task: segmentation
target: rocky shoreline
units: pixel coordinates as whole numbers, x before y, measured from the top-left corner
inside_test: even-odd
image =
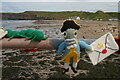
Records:
[[[80,78],[120,78],[119,76],[120,66],[120,55],[116,53],[107,58],[97,65],[95,66],[92,65],[91,62],[88,57],[86,53],[84,52],[81,53],[81,59],[78,65],[77,70],[78,68],[78,72],[79,73],[75,74],[71,71],[71,73],[68,72],[68,73],[64,75],[62,74],[63,68],[63,63],[59,63],[60,57],[61,56],[56,55],[55,51],[53,49],[52,51],[46,50],[42,50],[35,53],[31,52],[32,53],[26,53],[19,51],[12,52],[8,53],[7,54],[3,52],[3,61],[2,72],[3,80],[16,79],[20,78],[25,79],[31,79],[29,80],[35,79],[37,80],[42,79],[46,79],[50,80],[54,78],[71,78],[75,79]]]
[[[87,52],[82,51],[81,55],[81,59],[78,65],[77,70],[78,68],[78,73],[76,74],[72,74],[74,73],[70,72],[64,75],[61,73],[63,69],[63,63],[59,63],[60,57],[62,56],[56,55],[55,50],[43,50],[33,53],[34,52],[26,53],[22,52],[24,51],[14,50],[2,50],[2,74],[3,80],[7,80],[14,79],[12,80],[20,79],[27,80],[25,79],[31,80],[36,79],[34,80],[45,79],[51,80],[55,79],[66,78],[78,79],[83,78],[101,78],[99,79],[106,78],[120,78],[119,74],[120,70],[120,55],[116,53],[113,54],[107,58],[102,61],[102,62],[95,66],[92,65],[90,60],[86,53]],[[79,23],[81,27],[81,28],[78,32],[78,38],[83,39],[96,39],[98,38],[107,32],[111,32],[114,36],[118,35],[118,27],[117,21],[77,21],[77,23]],[[30,29],[40,30],[44,33],[46,37],[53,38],[61,38],[63,37],[60,31],[61,26],[43,27],[39,27],[29,26],[27,27],[18,28],[15,30],[20,30],[27,29],[32,28]],[[56,21],[60,24],[62,24],[62,21]],[[55,22],[49,22],[48,24],[52,23],[53,24]],[[117,27],[115,29],[115,31],[113,27]],[[39,21],[36,23],[39,24]],[[46,22],[41,22],[44,23]]]

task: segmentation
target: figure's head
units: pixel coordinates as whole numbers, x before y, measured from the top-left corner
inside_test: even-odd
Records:
[[[77,37],[77,30],[73,29],[67,29],[66,32],[65,30],[63,34],[65,39],[72,39]]]
[[[77,30],[81,29],[80,28],[80,26],[73,20],[65,20],[63,24],[63,27],[61,28],[61,32],[63,32],[65,40],[66,39],[70,39],[78,37],[77,36]]]

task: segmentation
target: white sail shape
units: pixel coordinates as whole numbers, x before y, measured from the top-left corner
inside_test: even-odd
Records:
[[[3,29],[5,28],[0,27],[0,39],[4,37],[8,32]]]

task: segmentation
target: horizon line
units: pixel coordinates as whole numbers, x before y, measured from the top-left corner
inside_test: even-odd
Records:
[[[0,13],[18,13],[31,12],[89,12],[94,13],[98,11],[103,11],[101,10],[93,11],[80,11],[74,10],[70,10],[66,11],[68,10],[55,11],[50,10],[46,10],[36,11],[38,10],[34,11],[35,10],[31,11],[0,11]],[[102,12],[120,12],[118,11],[104,11]]]

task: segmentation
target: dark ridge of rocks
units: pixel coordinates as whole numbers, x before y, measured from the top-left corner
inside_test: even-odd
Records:
[[[57,53],[53,53],[54,51],[43,50],[35,53],[21,53],[21,51],[13,52],[12,54],[7,53],[6,56],[3,57],[3,61],[2,72],[3,80],[8,79],[15,79],[17,78],[22,79],[20,78],[27,79],[49,79],[47,80],[62,78],[70,78],[74,79],[85,78],[120,78],[119,74],[120,70],[120,55],[118,54],[113,54],[98,64],[99,65],[94,66],[92,65],[90,60],[86,53],[85,52],[81,53],[81,59],[78,65],[77,69],[79,73],[75,74],[74,75],[72,71],[70,76],[70,74],[68,71],[68,73],[63,75],[62,73],[63,69],[63,63],[59,63],[60,57],[62,57],[55,54]],[[3,54],[5,55],[4,52]],[[15,54],[17,55],[12,55]],[[8,54],[10,55],[7,55]]]
[[[120,78],[119,74],[120,70],[120,55],[115,53],[105,59],[97,65],[95,66],[92,65],[90,60],[89,58],[83,50],[81,54],[81,59],[78,65],[77,70],[78,68],[78,72],[77,74],[73,74],[72,71],[70,75],[69,73],[63,75],[61,72],[62,72],[64,63],[59,63],[60,58],[61,60],[61,54],[60,56],[56,55],[55,51],[43,50],[33,53],[25,53],[21,51],[17,50],[2,50],[2,55],[0,58],[2,58],[2,62],[1,61],[0,63],[2,63],[2,73],[3,80],[10,80],[8,79],[17,80],[24,80],[28,79],[33,80],[46,79],[51,80],[64,78],[68,79],[69,78],[75,79],[86,78],[101,78]],[[117,35],[117,29],[115,32],[111,29],[110,28],[111,25],[107,25],[109,24],[116,25],[116,22],[100,21],[78,21],[79,25],[80,23],[82,27],[81,28],[78,32],[78,38],[84,38],[84,39],[88,38],[92,38],[94,39],[99,37],[107,32],[112,32],[113,36]],[[60,31],[60,27],[58,24],[58,27],[50,27],[52,25],[48,25],[49,27],[44,27],[37,28],[33,26],[32,27],[28,26],[30,27],[17,28],[20,29],[20,30],[29,28],[36,29],[43,31],[45,35],[46,36],[50,38],[61,38],[63,37]],[[89,23],[89,27],[88,25]]]

